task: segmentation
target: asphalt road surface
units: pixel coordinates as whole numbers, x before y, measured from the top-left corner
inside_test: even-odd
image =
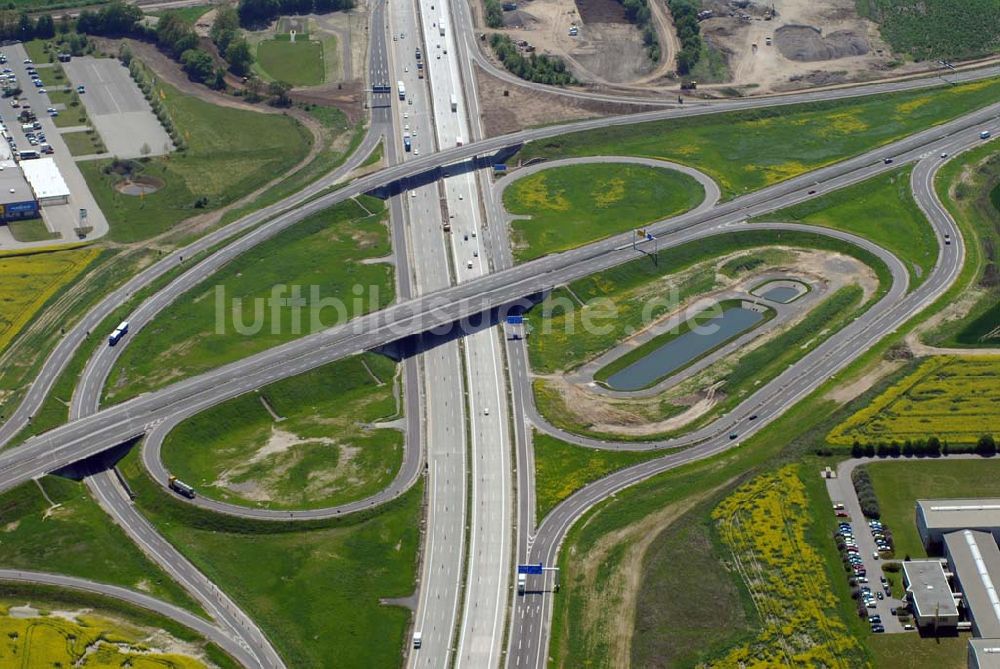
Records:
[[[126,440],[176,412],[208,407],[264,384],[311,369],[332,360],[483,312],[490,307],[511,303],[530,294],[624,262],[633,257],[626,234],[464,282],[311,335],[151,393],[146,394],[28,440],[23,446],[0,455],[0,490]],[[995,116],[1000,106],[996,105],[918,134],[900,142],[723,203],[707,213],[683,215],[648,227],[661,241],[661,246],[680,237],[669,233],[693,227],[732,226],[743,219],[809,199],[807,190],[839,188],[887,170],[881,158],[894,154],[897,165],[912,161],[946,143],[975,135],[975,128],[996,126]]]
[[[135,331],[143,325],[143,318],[151,316],[236,256],[309,215],[350,197],[448,165],[459,164],[473,156],[490,154],[504,148],[566,132],[668,118],[789,104],[818,99],[836,99],[937,85],[937,80],[919,80],[914,82],[896,82],[849,89],[727,102],[708,107],[676,109],[534,129],[451,148],[415,159],[357,180],[348,186],[305,205],[306,201],[323,191],[360,163],[379,141],[379,135],[388,121],[387,94],[372,95],[372,126],[364,142],[341,168],[298,193],[215,231],[147,268],[107,296],[70,329],[49,356],[17,408],[0,428],[0,445],[6,444],[25,427],[78,347],[90,337],[93,330],[132,295],[192,258],[236,235],[253,230],[206,258],[141,305],[130,317]],[[986,68],[954,75],[962,80],[976,80],[996,74],[999,68]],[[372,50],[384,48],[385,31],[372,30]],[[105,332],[92,334],[103,339]],[[109,370],[112,360],[103,365]]]

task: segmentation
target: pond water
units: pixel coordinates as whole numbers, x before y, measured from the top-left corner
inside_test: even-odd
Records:
[[[730,307],[720,315],[704,321],[694,329],[672,339],[635,362],[610,376],[607,380],[607,387],[617,391],[634,391],[649,387],[673,372],[685,366],[700,356],[748,330],[764,319],[764,314],[739,307]]]
[[[784,304],[792,301],[803,292],[798,286],[779,285],[768,289],[761,294],[761,297],[776,302]]]

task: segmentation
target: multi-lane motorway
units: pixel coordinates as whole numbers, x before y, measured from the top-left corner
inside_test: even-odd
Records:
[[[450,26],[466,26],[468,9],[424,0],[394,5],[384,26],[380,6],[373,13],[370,73],[407,82],[407,97],[372,95],[372,128],[362,148],[371,149],[384,134],[390,167],[306,203],[368,154],[362,149],[339,171],[306,191],[222,229],[154,265],[107,298],[62,339],[14,416],[0,428],[0,442],[5,443],[25,424],[71,356],[100,321],[129,296],[185,262],[193,265],[129,314],[137,331],[177,298],[240,253],[308,215],[354,195],[389,184],[403,183],[402,193],[390,201],[400,300],[389,308],[100,411],[100,392],[117,352],[102,346],[89,362],[73,400],[73,421],[0,456],[0,490],[147,432],[154,447],[176,422],[220,401],[345,356],[425,332],[634,258],[624,235],[513,268],[495,195],[463,160],[570,130],[818,99],[828,99],[929,85],[912,81],[663,111],[522,132],[479,141],[478,102],[470,71],[478,52],[468,29],[456,35]],[[350,507],[292,514],[330,515],[376,504],[409,488],[420,472],[422,443],[427,445],[428,519],[415,629],[422,632],[424,645],[409,656],[413,666],[497,666],[502,663],[513,559],[553,564],[566,529],[591,505],[628,485],[675,466],[733,447],[769,422],[946,289],[962,265],[962,244],[945,245],[934,271],[918,289],[907,294],[906,271],[898,261],[862,239],[850,240],[883,255],[895,279],[888,295],[848,327],[833,336],[727,416],[689,436],[656,447],[690,445],[688,449],[602,479],[563,502],[535,531],[529,421],[558,434],[533,410],[523,347],[514,342],[506,350],[512,392],[506,390],[503,348],[496,328],[467,327],[462,335],[405,360],[408,433],[405,465],[389,489]],[[976,142],[973,129],[996,128],[1000,104],[866,154],[714,207],[705,207],[651,227],[663,248],[739,228],[744,220],[811,197],[807,191],[839,188],[887,170],[882,158],[918,163],[913,176],[914,193],[938,234],[960,239],[930,187],[939,151],[956,152]],[[213,615],[240,658],[251,666],[283,666],[259,628],[149,527],[117,489],[111,474],[90,479],[98,499],[141,546],[194,594]],[[513,598],[506,662],[511,666],[542,666],[552,599],[543,593]],[[515,535],[511,448],[517,444],[518,503]],[[416,77],[414,50],[420,41],[427,63],[428,79]],[[246,234],[193,264],[191,259],[236,233]],[[401,132],[412,134],[414,151],[401,160]],[[159,477],[157,451],[151,447],[145,458]],[[751,408],[760,418],[750,426],[740,420]],[[593,447],[635,446],[572,439]],[[976,79],[995,71],[960,73],[957,78]],[[219,512],[255,514],[221,505]],[[737,443],[726,436],[736,429],[742,437]]]

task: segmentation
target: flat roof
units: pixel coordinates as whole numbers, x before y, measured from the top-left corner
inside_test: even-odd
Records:
[[[934,616],[958,616],[958,610],[943,567],[939,560],[910,560],[902,563],[908,585],[907,591],[911,593],[916,611],[921,617]]]
[[[21,169],[16,165],[9,165],[0,163],[0,204],[8,204],[34,201],[35,197]]]
[[[1000,585],[1000,550],[991,533],[971,530],[962,530],[944,535],[944,540],[947,552],[961,585],[965,603],[973,618],[981,636],[987,638],[1000,638],[1000,594],[997,589]]]
[[[40,158],[22,161],[20,165],[25,177],[33,189],[38,199],[69,196],[70,191],[53,158]]]
[[[917,500],[916,504],[921,511],[926,527],[937,529],[953,529],[995,527],[1000,527],[1000,498],[967,499],[927,499]]]
[[[975,656],[979,669],[1000,669],[1000,639],[989,639],[981,638],[979,639],[970,639],[969,644],[971,654]]]

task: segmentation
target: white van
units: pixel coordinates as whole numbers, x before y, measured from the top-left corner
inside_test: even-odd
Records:
[[[422,633],[418,631],[413,633],[412,641],[414,649],[420,649],[422,645]]]

